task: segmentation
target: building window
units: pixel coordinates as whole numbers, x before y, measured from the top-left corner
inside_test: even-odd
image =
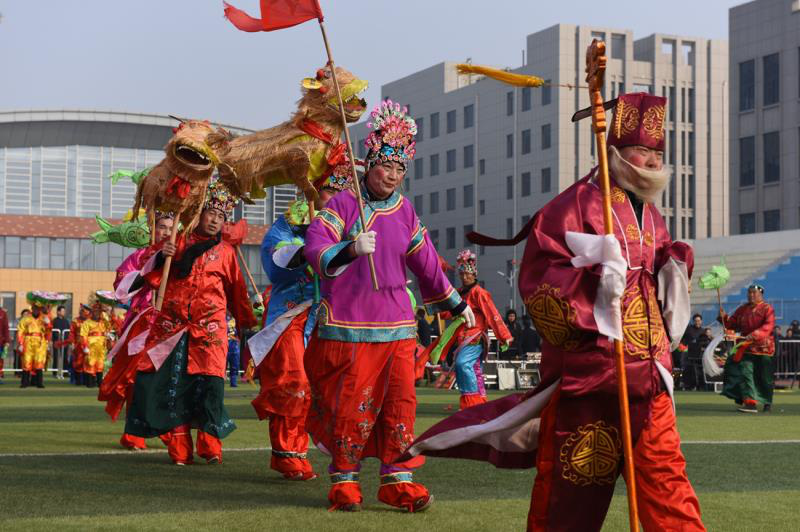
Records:
[[[5,268],[19,268],[21,261],[21,238],[9,236],[5,238]]]
[[[668,89],[669,93],[668,100],[668,114],[667,121],[672,122],[676,121],[676,90],[675,86],[670,86]]]
[[[767,232],[776,231],[780,231],[780,210],[767,210],[763,212],[764,224],[764,231]]]
[[[521,195],[524,197],[531,195],[531,172],[523,172],[521,176]]]
[[[686,142],[686,133],[685,131],[681,133],[681,140],[682,138],[681,147],[681,164],[684,165],[686,164],[686,147],[687,149]]]
[[[415,119],[415,121],[417,128],[417,134],[415,137],[415,141],[418,143],[424,140],[424,119],[425,118],[422,117]]]
[[[688,132],[688,152],[689,156],[688,160],[688,164],[692,166],[695,164],[695,137],[694,132]]]
[[[531,216],[529,215],[523,215],[521,218],[521,227],[524,227],[530,220]]]
[[[474,166],[474,145],[468,145],[463,147],[463,168],[470,168]]]
[[[470,128],[474,126],[474,104],[470,104],[465,106],[463,110],[464,116],[463,120],[465,129]]]
[[[688,92],[688,123],[694,123],[695,119],[695,89],[689,87]]]
[[[625,59],[625,34],[612,34],[611,41],[611,57],[614,59]]]
[[[739,155],[740,159],[739,164],[740,169],[739,180],[739,186],[743,187],[755,185],[755,138],[752,136],[739,139]]]
[[[485,159],[480,159],[479,162],[479,175],[484,175],[486,170]]]
[[[512,116],[514,113],[514,92],[512,91],[508,91],[510,92],[507,92],[506,104],[506,108],[507,116]]]
[[[424,158],[419,158],[414,160],[414,179],[422,179],[424,176]]]
[[[541,126],[541,150],[549,149],[551,146],[551,124],[546,124]]]
[[[473,224],[463,225],[463,245],[464,247],[468,247],[472,245],[467,238],[467,235],[472,232],[473,232],[474,228]]]
[[[456,206],[456,188],[450,188],[446,190],[446,209],[449,211],[455,210]]]
[[[674,60],[675,46],[675,41],[671,40],[666,40],[662,40],[661,50],[663,54],[669,56],[670,60]]]
[[[484,215],[485,213],[485,200],[479,200],[479,215]]]
[[[513,218],[507,218],[506,221],[506,238],[509,238],[507,239],[513,238],[514,234],[513,222]]]
[[[677,164],[676,155],[676,135],[674,130],[670,130],[668,133],[668,155],[669,163],[673,165]]]
[[[682,53],[683,63],[690,66],[694,65],[694,60],[695,56],[694,49],[694,43],[690,42],[682,42]]]
[[[532,92],[530,87],[524,87],[521,91],[521,109],[523,112],[531,109]]]
[[[435,214],[439,212],[439,193],[437,192],[430,193],[430,197],[429,210],[430,214]]]
[[[547,79],[548,80],[544,80],[544,84],[541,88],[541,102],[542,106],[550,105],[551,101],[551,80]]]
[[[551,168],[548,167],[541,170],[541,193],[549,193],[551,190]]]
[[[507,134],[506,137],[506,154],[507,158],[509,158],[513,157],[514,147],[514,145],[513,134]]]
[[[763,105],[767,106],[778,103],[780,98],[779,59],[779,54],[777,53],[763,57]]]
[[[447,227],[446,230],[446,249],[454,249],[456,244],[455,231],[455,227]]]
[[[439,113],[437,112],[430,115],[430,137],[435,138],[439,136]]]
[[[764,133],[763,138],[764,179],[765,183],[775,182],[780,181],[780,134],[777,132]]]
[[[469,208],[474,205],[474,187],[471,183],[470,185],[464,185],[463,190],[463,208]]]
[[[529,154],[531,151],[531,129],[526,129],[521,131],[521,148],[522,154]]]
[[[417,215],[422,215],[423,213],[423,195],[417,195],[415,196],[414,197],[414,209]]]
[[[689,184],[688,193],[688,201],[689,205],[688,205],[690,209],[694,209],[696,206],[696,182],[694,174],[689,174],[688,177]]]
[[[506,177],[506,191],[507,189],[506,198],[509,199],[513,199],[514,194],[513,185],[513,176],[510,175]]]
[[[365,139],[358,139],[357,144],[357,151],[359,158],[364,159],[366,155],[366,152]]]
[[[739,63],[739,111],[745,111],[754,109],[755,95],[755,60],[750,60]]]
[[[456,131],[456,110],[452,110],[447,112],[446,117],[446,129],[448,134]]]
[[[429,233],[430,238],[435,248],[439,249],[439,231],[437,230],[430,230]]]
[[[448,173],[456,171],[456,149],[451,149],[446,152],[446,170]]]
[[[410,190],[410,180],[407,176],[404,180],[404,190],[405,192],[409,192]]]
[[[429,169],[430,176],[435,176],[439,175],[439,154],[433,154],[430,156]]]
[[[755,213],[747,213],[745,214],[740,214],[739,219],[740,230],[740,234],[750,234],[755,233],[756,229],[755,224]]]

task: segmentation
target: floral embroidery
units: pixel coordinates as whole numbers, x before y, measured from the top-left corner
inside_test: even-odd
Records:
[[[409,431],[404,423],[397,423],[392,432],[392,437],[394,441],[397,445],[401,452],[405,452],[406,449],[410,446],[414,439],[413,434]]]
[[[335,446],[348,462],[352,464],[358,464],[364,448],[364,446],[360,444],[352,442],[352,440],[349,436],[344,438],[338,439],[334,442]]]

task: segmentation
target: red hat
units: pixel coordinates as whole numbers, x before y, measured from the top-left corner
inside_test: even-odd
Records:
[[[666,98],[643,93],[630,93],[620,95],[615,106],[612,120],[609,125],[609,132],[607,144],[619,148],[636,145],[662,151],[664,150],[664,127]]]

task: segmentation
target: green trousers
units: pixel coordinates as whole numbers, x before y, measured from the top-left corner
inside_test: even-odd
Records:
[[[729,356],[724,367],[724,382],[722,395],[735,400],[737,404],[741,404],[747,399],[751,399],[763,404],[772,404],[774,379],[773,370],[773,357],[762,355],[745,354],[739,362],[734,362],[733,357]]]

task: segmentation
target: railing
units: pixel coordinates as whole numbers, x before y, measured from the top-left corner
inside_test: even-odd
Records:
[[[800,355],[800,339],[781,339],[776,347],[775,364],[775,379],[777,384],[779,380],[781,385],[791,389],[796,385],[800,386]]]
[[[66,345],[55,347],[55,345],[63,340],[69,340],[70,329],[53,329],[51,338],[48,339],[48,353],[45,371],[53,371],[58,379],[64,379],[65,374],[69,374],[69,363],[71,359],[71,345]],[[11,327],[10,332],[11,340],[8,347],[6,360],[11,362],[11,364],[6,363],[2,371],[12,373],[22,373],[22,362],[18,349],[19,345],[17,339],[17,327]]]

